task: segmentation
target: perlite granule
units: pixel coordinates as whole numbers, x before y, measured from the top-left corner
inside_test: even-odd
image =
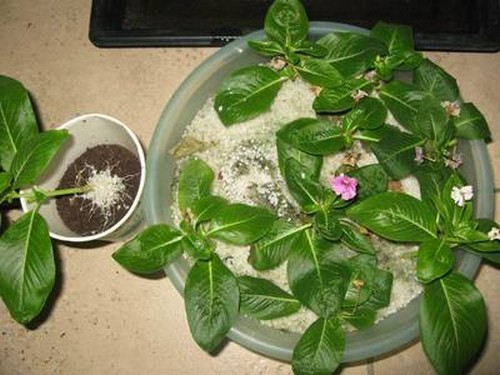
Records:
[[[275,141],[277,130],[287,123],[302,117],[317,117],[311,105],[315,97],[314,90],[307,84],[298,79],[284,83],[270,110],[254,119],[228,127],[223,125],[213,107],[213,98],[209,99],[184,131],[183,138],[197,145],[190,156],[201,159],[211,167],[216,176],[213,186],[213,194],[221,196],[233,203],[242,203],[269,207],[279,218],[299,224],[302,216],[299,207],[287,191],[286,184],[279,171]],[[379,320],[407,305],[422,290],[415,277],[415,246],[396,244],[378,238],[374,243],[379,261],[379,267],[391,271],[394,275],[393,289],[390,306],[380,311]],[[249,247],[234,246],[217,241],[217,254],[235,275],[246,275],[262,277],[271,280],[284,290],[291,291],[286,280],[286,263],[270,271],[255,271],[248,262]],[[342,164],[350,160],[360,166],[377,163],[376,157],[364,149],[361,143],[355,142],[354,146],[347,152],[325,157],[320,178],[321,182],[328,187],[328,179]],[[299,312],[290,316],[261,322],[274,328],[296,332],[302,332],[318,318],[309,310],[302,308]],[[415,179],[411,177],[401,181],[401,189],[410,194],[419,197],[419,186]],[[174,223],[179,225],[180,215],[174,193],[174,198],[172,207]],[[178,160],[177,172],[181,170],[186,158]],[[173,185],[173,191],[178,190]],[[350,253],[348,249],[341,250]]]

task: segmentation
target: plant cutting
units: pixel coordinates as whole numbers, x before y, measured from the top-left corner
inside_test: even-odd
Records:
[[[114,258],[129,270],[140,273],[157,272],[185,252],[192,265],[186,277],[184,296],[187,317],[193,338],[205,350],[210,351],[218,346],[241,314],[266,322],[295,316],[305,309],[314,317],[301,333],[293,351],[292,366],[295,373],[331,374],[343,359],[347,332],[354,329],[363,330],[378,322],[379,312],[390,304],[395,272],[380,259],[385,247],[394,258],[398,244],[407,245],[406,256],[414,259],[415,275],[423,290],[420,305],[420,328],[423,347],[437,373],[461,373],[480,349],[487,328],[484,301],[472,282],[454,270],[458,248],[497,262],[500,249],[497,223],[473,217],[474,189],[460,173],[462,140],[486,139],[490,134],[484,118],[473,104],[460,102],[457,84],[449,74],[414,50],[411,28],[379,22],[367,35],[354,32],[334,32],[316,40],[309,40],[307,15],[299,1],[275,1],[267,13],[264,28],[266,39],[248,42],[254,50],[270,59],[268,63],[241,68],[224,79],[215,95],[207,102],[226,130],[217,141],[188,131],[172,154],[180,160],[173,225],[161,223],[152,226],[115,252]],[[271,114],[293,86],[303,88],[300,96],[312,95],[310,112],[284,122]],[[212,157],[223,149],[230,138],[252,129],[262,135],[238,142],[233,154],[224,154],[221,164]],[[419,194],[410,195],[403,182],[411,175],[419,184]],[[241,274],[235,260],[247,256],[253,274]],[[269,276],[281,268],[285,273],[285,286]],[[199,123],[209,125],[207,112],[199,115]],[[361,163],[363,157],[374,157],[376,162]],[[283,112],[290,112],[300,105],[295,102]],[[208,130],[219,135],[221,127]],[[240,183],[246,178],[251,180],[246,186]],[[253,205],[243,200],[252,196]],[[262,174],[248,174],[252,168]],[[243,189],[248,195],[237,195]]]
[[[7,216],[3,217],[2,230],[0,234],[0,295],[15,320],[22,324],[28,324],[37,316],[43,308],[55,282],[55,269],[54,252],[49,225],[52,221],[40,213],[47,202],[61,199],[84,200],[89,204],[98,204],[109,203],[119,192],[111,189],[119,179],[115,174],[111,175],[93,170],[93,179],[85,179],[84,173],[92,166],[88,164],[80,172],[80,181],[72,181],[57,189],[47,189],[39,187],[37,183],[40,178],[55,162],[61,163],[60,152],[69,136],[67,129],[40,131],[28,93],[21,83],[8,77],[0,75],[0,204],[3,213],[18,207],[14,203],[21,199],[25,213],[11,224]]]

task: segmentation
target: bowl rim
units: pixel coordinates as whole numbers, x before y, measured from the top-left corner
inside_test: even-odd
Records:
[[[226,45],[207,58],[187,76],[169,100],[159,120],[149,147],[147,162],[148,169],[144,203],[146,220],[148,224],[161,223],[159,209],[152,198],[157,194],[153,181],[162,159],[157,157],[162,148],[160,134],[171,126],[172,114],[177,112],[185,94],[199,87],[199,81],[225,61],[228,55],[237,55],[248,49],[247,44],[248,39],[263,39],[265,35],[263,30],[259,30]],[[411,324],[406,324],[403,330],[398,328],[381,335],[372,338],[365,334],[365,342],[361,346],[356,344],[355,336],[360,332],[368,332],[372,327],[365,330],[346,333],[346,346],[342,363],[362,361],[380,355],[399,351],[418,338],[419,331],[418,322],[418,308],[413,305],[414,314]],[[282,334],[278,332],[273,339],[264,340],[252,330],[258,326],[263,328],[258,322],[248,318],[241,316],[228,333],[228,338],[251,350],[269,357],[285,361],[291,361],[294,343],[300,338],[298,334]],[[493,198],[493,175],[485,143],[481,141],[468,141],[470,146],[476,157],[472,161],[472,167],[480,173],[483,179],[479,193],[482,197],[476,206],[476,213],[477,217],[492,218],[494,209],[491,204]],[[367,35],[368,30],[355,26],[332,22],[313,22],[309,22],[310,34],[322,35],[335,31],[351,31]],[[174,263],[165,268],[165,272],[182,296],[184,283],[187,272]],[[458,271],[470,278],[474,278],[482,259],[467,252],[464,256],[465,260]],[[385,319],[375,325],[380,327],[389,319]],[[280,335],[287,346],[280,345],[279,339]],[[420,297],[416,297],[410,304],[417,304]],[[265,326],[264,330],[278,331]]]

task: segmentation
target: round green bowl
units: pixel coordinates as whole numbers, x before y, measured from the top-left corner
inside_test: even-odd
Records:
[[[258,31],[242,39],[232,42],[219,50],[197,67],[180,86],[165,108],[152,138],[147,157],[147,177],[144,200],[146,218],[149,224],[171,222],[171,189],[174,173],[175,163],[168,151],[179,142],[183,131],[209,97],[213,95],[218,88],[222,79],[238,68],[254,64],[264,60],[253,52],[247,45],[247,39],[264,39],[264,31]],[[391,315],[368,329],[348,333],[343,362],[354,362],[399,350],[418,337],[419,297],[403,309]],[[285,361],[291,361],[294,346],[299,338],[298,334],[282,332],[262,325],[257,321],[241,316],[229,332],[228,337],[242,346],[266,356]],[[473,184],[476,192],[476,217],[493,218],[493,186],[491,166],[484,141],[468,141],[461,144],[461,151],[467,163],[463,172],[469,182]],[[310,22],[310,37],[315,39],[334,31],[352,31],[366,34],[367,30],[347,25],[327,22]],[[189,266],[185,258],[180,258],[164,270],[179,292],[182,294]],[[478,257],[464,253],[458,258],[457,269],[469,278],[473,278],[481,262]]]

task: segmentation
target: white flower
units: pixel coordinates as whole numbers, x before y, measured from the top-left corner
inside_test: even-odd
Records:
[[[453,187],[451,193],[451,197],[455,203],[456,204],[460,207],[464,207],[465,201],[470,201],[473,197],[473,187],[469,185],[467,185],[460,188],[456,186]]]
[[[493,227],[487,234],[490,240],[492,241],[496,240],[500,240],[500,228],[494,227]]]
[[[445,109],[448,115],[451,116],[458,117],[460,114],[460,106],[457,102],[443,101],[442,103],[441,101],[441,106]]]
[[[368,93],[362,90],[355,90],[351,95],[352,98],[357,102],[363,98],[369,95],[368,94]]]

